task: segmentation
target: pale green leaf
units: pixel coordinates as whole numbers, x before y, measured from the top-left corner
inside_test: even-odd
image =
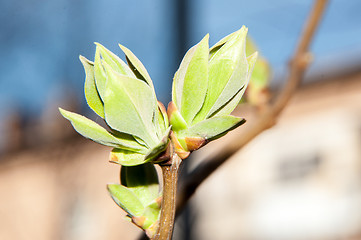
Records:
[[[240,101],[245,91],[246,87],[247,86],[243,86],[232,98],[216,111],[211,115],[211,117],[222,116],[228,115],[236,108]]]
[[[153,90],[154,92],[154,87],[151,79],[146,69],[139,59],[127,48],[119,44],[119,46],[125,54],[130,68],[138,79],[140,79],[145,80],[148,84]]]
[[[106,94],[104,98],[104,102],[105,120],[112,128],[118,131],[134,135],[142,139],[147,145],[149,147],[155,146],[158,142],[152,120],[156,102],[151,89],[144,81],[119,74],[111,69],[110,66],[105,63],[103,64],[106,69],[108,79],[107,81]]]
[[[159,182],[157,173],[154,164],[149,163],[145,163],[137,166],[121,166],[121,184],[123,185],[132,191],[142,203],[144,206],[148,205],[158,197],[159,193]]]
[[[100,50],[101,49],[97,48],[96,49],[94,64],[94,73],[96,86],[101,99],[104,102],[105,91],[106,87],[107,78],[102,62],[100,54]]]
[[[153,121],[155,126],[156,126],[158,139],[159,138],[162,138],[169,125],[168,118],[165,107],[164,106],[161,102],[158,101],[158,106],[155,112]]]
[[[104,118],[104,108],[96,87],[94,73],[94,63],[82,56],[79,57],[79,58],[83,65],[86,73],[86,78],[84,88],[86,100],[90,108],[98,115],[103,118]]]
[[[223,38],[211,47],[209,51],[209,59],[211,59],[218,50],[227,42],[231,39],[237,34],[238,34],[238,31],[234,32],[230,34]]]
[[[166,150],[168,144],[171,127],[170,127],[165,131],[164,135],[158,145],[157,145],[149,150],[146,155],[145,158],[147,162],[152,161],[154,160],[156,163],[157,159],[155,158],[159,157],[160,154]]]
[[[205,120],[196,124],[188,129],[185,133],[181,134],[187,137],[201,137],[207,140],[213,140],[219,137],[241,125],[246,121],[242,118],[237,117],[229,115],[227,116],[213,117]]]
[[[136,151],[139,152],[144,153],[143,149],[147,149],[147,148],[146,144],[142,141],[136,138],[135,136],[128,134],[117,131],[113,129],[112,128],[111,134],[117,138],[122,140],[123,143],[131,146],[135,145],[142,148],[142,151]]]
[[[131,216],[140,216],[143,214],[144,210],[144,206],[135,194],[124,186],[117,184],[109,184],[108,183],[107,188],[112,198],[118,206],[119,206],[124,210]]]
[[[146,162],[145,159],[145,154],[139,153],[132,151],[116,148],[115,148],[111,151],[110,156],[110,162],[119,164],[125,166],[134,166],[142,164]]]
[[[144,222],[143,229],[148,229],[149,227],[160,219],[160,206],[157,202],[153,201],[153,202],[144,208],[144,211],[142,215],[146,217],[146,221]]]
[[[245,89],[249,79],[248,76],[248,65],[245,57],[239,64],[238,62],[238,69],[235,69],[227,84],[224,88],[222,92],[210,110],[207,115],[207,118],[210,117],[233,98],[241,89]]]
[[[102,45],[98,43],[94,43],[97,45],[97,50],[98,48],[102,59],[115,71],[119,72],[118,73],[132,77],[135,77],[134,73],[131,71],[127,64],[116,55],[112,52],[110,51]]]
[[[132,135],[133,138],[141,145],[147,147],[147,145],[143,140],[136,136]]]
[[[203,106],[201,110],[198,114],[194,122],[198,122],[210,117],[215,112],[233,97],[234,97],[239,90],[244,86],[247,81],[247,75],[248,65],[245,54],[245,41],[247,30],[244,26],[226,42],[213,56],[209,63],[209,79],[207,95]]]
[[[117,138],[102,127],[96,123],[89,119],[81,115],[67,111],[63,109],[59,108],[60,113],[67,119],[70,121],[76,131],[83,136],[101,144],[112,147],[127,149],[139,152],[143,152],[147,150],[135,141],[133,141],[126,139]]]
[[[214,113],[212,116],[212,117],[217,116],[221,116],[230,114],[236,107],[239,103],[245,91],[250,78],[252,74],[253,69],[257,60],[258,53],[256,52],[247,58],[248,64],[247,77],[247,81],[246,83],[240,91],[231,99],[223,106],[215,112]]]
[[[191,123],[193,119],[202,106],[206,95],[208,80],[208,60],[209,52],[208,43],[209,35],[207,34],[200,42],[188,51],[183,59],[177,72],[175,75],[173,84],[174,84],[173,100],[184,119],[187,123]]]
[[[129,69],[134,73],[136,78],[143,80],[149,85],[151,89],[154,96],[155,101],[156,101],[156,97],[153,83],[149,74],[144,66],[140,60],[134,55],[132,51],[120,44],[119,45],[119,46],[122,50],[126,56],[127,61],[129,66]],[[153,114],[156,118],[158,117],[157,110],[156,108],[152,109],[154,110]],[[157,130],[158,135],[159,133],[159,128],[160,127],[156,126]]]
[[[164,124],[164,132],[169,126],[169,121],[167,113],[165,106],[161,103],[159,101],[159,109],[162,115]]]

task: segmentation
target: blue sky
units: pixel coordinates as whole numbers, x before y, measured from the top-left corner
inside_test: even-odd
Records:
[[[2,12],[0,16],[0,100],[0,119],[14,107],[24,110],[27,114],[40,113],[48,102],[56,102],[68,97],[67,93],[71,92],[84,104],[83,90],[84,74],[77,55],[81,54],[92,60],[95,48],[93,42],[99,42],[121,55],[116,43],[120,43],[131,49],[142,61],[152,76],[160,100],[165,101],[170,100],[170,88],[173,75],[180,61],[177,55],[177,30],[174,0],[139,0],[135,1],[113,0],[102,1],[90,0],[25,1],[27,0],[9,1],[1,0],[0,5]],[[303,23],[313,1],[283,0],[256,0],[250,1],[228,0],[194,0],[189,3],[186,29],[189,33],[187,44],[188,48],[197,43],[206,33],[210,33],[210,43],[214,43],[224,36],[245,25],[249,28],[249,33],[257,44],[261,52],[269,61],[276,73],[282,72],[294,48]],[[333,0],[330,4],[312,47],[315,57],[316,64],[326,62],[341,68],[352,62],[361,63],[361,0]]]

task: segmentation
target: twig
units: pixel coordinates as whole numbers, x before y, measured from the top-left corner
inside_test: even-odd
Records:
[[[174,226],[175,213],[176,207],[176,197],[179,168],[181,160],[177,154],[173,153],[171,156],[170,161],[171,164],[165,164],[161,165],[163,176],[163,193],[161,207],[161,211],[159,228],[156,235],[153,239],[156,240],[171,240]]]
[[[219,153],[198,165],[189,175],[185,181],[180,187],[177,198],[177,214],[182,209],[201,183],[230,157],[263,131],[275,125],[277,118],[287,104],[294,93],[299,86],[303,78],[306,69],[311,59],[308,50],[315,31],[318,26],[327,4],[328,0],[316,0],[305,25],[297,47],[289,66],[289,73],[287,81],[285,85],[274,102],[265,109],[258,117],[256,121],[248,125],[241,136],[230,140],[226,147]]]

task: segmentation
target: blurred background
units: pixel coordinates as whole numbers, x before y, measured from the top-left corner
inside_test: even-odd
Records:
[[[109,149],[77,136],[69,123],[60,116],[57,107],[84,113],[91,118],[97,118],[87,108],[83,92],[85,74],[78,58],[80,54],[92,60],[95,52],[94,42],[99,42],[123,58],[118,43],[130,48],[144,64],[152,77],[159,100],[166,104],[170,101],[172,77],[186,51],[209,32],[211,46],[223,37],[245,25],[249,28],[249,34],[272,68],[271,89],[276,91],[284,82],[288,63],[313,1],[279,0],[270,1],[210,0],[139,0],[131,1],[115,0],[97,1],[93,0],[13,1],[0,0],[0,172],[0,239],[45,239],[73,240],[78,239],[136,239],[141,231],[123,219],[125,214],[112,201],[105,188],[105,183],[118,182],[119,166],[107,162]],[[361,239],[361,2],[357,0],[331,0],[313,42],[311,49],[315,60],[306,75],[304,83],[282,115],[278,125],[260,135],[209,178],[199,189],[181,218],[176,222],[175,239],[245,240],[316,239]],[[200,161],[206,161],[207,154],[221,151],[222,139],[194,154],[190,168]],[[240,108],[236,114],[245,115]]]

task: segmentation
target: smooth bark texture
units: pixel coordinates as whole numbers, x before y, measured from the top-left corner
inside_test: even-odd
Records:
[[[165,164],[161,166],[163,177],[163,193],[161,207],[161,211],[159,227],[157,233],[153,239],[156,240],[168,240],[172,239],[172,235],[174,226],[175,215],[176,205],[176,199],[177,185],[179,172],[179,168],[181,160],[177,154],[173,153],[170,160],[170,164]]]

